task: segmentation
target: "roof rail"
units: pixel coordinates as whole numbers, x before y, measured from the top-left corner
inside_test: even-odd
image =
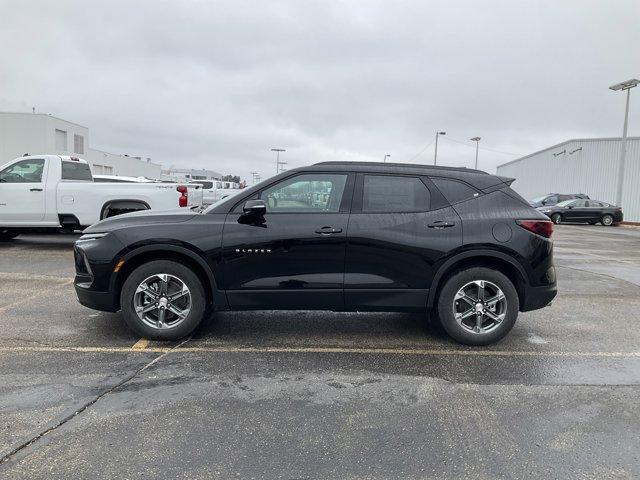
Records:
[[[435,170],[444,170],[465,172],[472,173],[481,173],[486,174],[486,172],[479,170],[463,167],[451,167],[447,166],[416,164],[405,163],[375,162],[351,161],[326,161],[317,163],[313,165],[338,165],[373,166],[380,167],[385,166],[394,167],[421,168]]]

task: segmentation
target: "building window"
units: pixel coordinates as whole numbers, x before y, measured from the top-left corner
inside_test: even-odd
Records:
[[[113,175],[113,167],[111,166],[104,166],[104,174],[107,175]]]
[[[57,152],[67,152],[67,132],[63,130],[55,129],[55,147]]]
[[[95,165],[92,165],[93,174],[96,175],[104,174],[103,173],[103,166],[98,164],[93,164]]]
[[[80,154],[84,154],[84,138],[82,135],[74,134],[74,153]]]

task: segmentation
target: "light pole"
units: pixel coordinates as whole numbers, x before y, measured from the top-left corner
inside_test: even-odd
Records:
[[[391,155],[389,154],[387,154],[384,156],[383,163],[386,163],[386,159],[391,157]]]
[[[477,142],[476,143],[475,165],[475,169],[477,170],[478,166],[478,156],[479,142],[481,139],[481,137],[474,137],[469,140]]]
[[[270,150],[277,153],[276,166],[276,174],[278,174],[279,173],[281,169],[281,165],[286,165],[286,162],[280,162],[279,157],[280,152],[284,152],[286,151],[285,149],[277,148],[273,148]]]
[[[250,172],[252,176],[252,183],[255,184],[256,182],[257,176],[258,178],[258,173],[254,171],[255,172]]]
[[[437,160],[438,142],[438,137],[441,135],[446,135],[446,132],[442,132],[438,131],[437,133],[436,131],[435,144],[434,162],[434,166],[437,165]]]
[[[619,165],[616,194],[616,206],[622,206],[622,193],[624,181],[624,175],[626,151],[627,132],[630,96],[630,90],[639,84],[640,80],[636,79],[632,79],[609,87],[612,91],[627,90],[625,115],[622,140],[621,144]]]

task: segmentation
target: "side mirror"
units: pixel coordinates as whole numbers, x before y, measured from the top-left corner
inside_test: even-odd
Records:
[[[572,205],[568,205],[567,207],[568,209],[572,209],[575,207]]]
[[[266,213],[267,207],[263,200],[257,199],[259,200],[249,200],[244,204],[243,209],[243,213],[258,216],[264,215]]]

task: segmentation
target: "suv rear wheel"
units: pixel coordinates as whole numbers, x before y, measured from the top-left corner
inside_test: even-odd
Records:
[[[440,321],[443,327],[452,338],[461,343],[474,346],[486,345],[496,342],[504,337],[512,328],[517,318],[519,309],[519,300],[517,292],[511,281],[503,274],[496,270],[482,267],[474,267],[456,273],[446,281],[438,299],[438,313]]]
[[[190,334],[203,319],[206,308],[206,295],[202,284],[197,275],[186,266],[172,261],[160,260],[146,263],[134,270],[125,281],[121,293],[121,307],[125,322],[133,330],[145,338],[160,340],[177,340]]]

